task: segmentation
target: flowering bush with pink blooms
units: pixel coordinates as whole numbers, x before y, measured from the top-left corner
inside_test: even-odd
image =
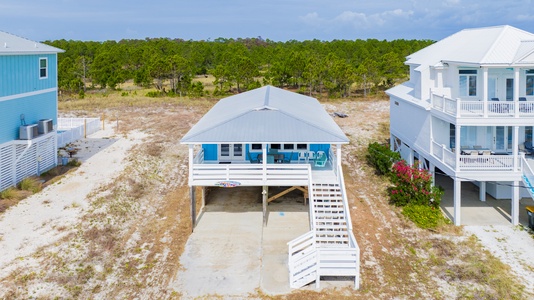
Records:
[[[422,228],[433,228],[446,221],[439,208],[440,201],[443,194],[443,188],[432,186],[432,177],[428,170],[420,169],[417,164],[413,166],[406,165],[406,161],[402,160],[397,162],[393,166],[391,176],[391,180],[394,186],[389,188],[391,202],[398,206],[403,206],[402,213],[415,223],[418,226]]]
[[[398,206],[404,206],[410,204],[427,205],[433,208],[439,208],[440,201],[443,194],[442,188],[432,186],[432,176],[428,170],[420,169],[417,164],[410,166],[403,160],[402,160],[395,163],[392,169],[391,180],[394,186],[389,188],[392,203]]]

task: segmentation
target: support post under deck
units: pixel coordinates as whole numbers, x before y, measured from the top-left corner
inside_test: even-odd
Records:
[[[266,226],[267,222],[267,211],[268,193],[268,186],[263,186],[262,191],[262,200],[263,218],[263,225]]]
[[[191,186],[190,189],[190,201],[191,199],[190,208],[191,216],[192,228],[192,232],[193,232],[196,225],[196,213],[195,186]]]

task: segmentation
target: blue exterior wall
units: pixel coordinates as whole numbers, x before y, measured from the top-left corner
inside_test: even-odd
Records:
[[[34,124],[41,119],[52,119],[55,126],[57,123],[57,92],[51,92],[27,97],[4,101],[0,101],[0,144],[19,138],[19,127],[21,124],[20,115],[24,113],[26,124]]]
[[[203,144],[202,147],[204,150],[204,160],[209,161],[216,161],[218,158],[218,144]],[[309,148],[312,151],[324,151],[328,157],[330,146],[330,144],[310,144]],[[256,158],[257,154],[262,153],[259,151],[250,152],[250,145],[246,143],[245,148],[245,160],[248,161],[250,153],[252,153],[250,157]],[[291,160],[298,160],[298,150],[294,150]],[[288,156],[293,151],[285,151],[279,150],[278,153]]]
[[[204,160],[217,160],[218,154],[218,145],[216,144],[203,144],[202,147],[204,150]]]
[[[57,54],[42,54],[40,55],[10,55],[0,56],[0,97],[14,95],[48,89],[57,87]],[[40,72],[39,63],[40,58],[48,58],[48,75],[46,79],[40,79],[39,76]]]

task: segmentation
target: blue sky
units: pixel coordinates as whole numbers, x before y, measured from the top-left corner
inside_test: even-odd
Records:
[[[38,41],[59,39],[90,40],[96,41],[163,37],[202,40],[219,38],[260,37],[276,41],[320,39],[327,41],[338,39],[427,39],[438,40],[462,29],[507,24],[534,33],[534,0],[349,0],[269,0],[265,1],[243,0],[197,0],[193,1],[173,0],[84,0],[0,0],[0,30]]]

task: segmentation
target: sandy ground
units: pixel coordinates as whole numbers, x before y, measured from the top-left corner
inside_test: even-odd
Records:
[[[189,241],[188,227],[187,148],[176,141],[202,116],[204,108],[174,106],[169,104],[147,108],[128,108],[121,111],[121,117],[130,116],[131,121],[122,123],[127,136],[115,134],[110,126],[78,144],[81,149],[77,155],[84,162],[80,168],[38,194],[24,200],[0,216],[0,299],[7,287],[18,291],[15,298],[71,298],[178,299],[183,296],[181,289],[184,284],[191,284],[191,295],[210,298],[207,294],[216,291],[221,298],[230,298],[242,283],[228,279],[224,290],[220,293],[212,286],[204,288],[183,280],[187,268],[199,263],[196,256],[217,247],[199,248]],[[474,232],[484,247],[511,267],[518,278],[533,278],[534,270],[525,263],[534,261],[534,252],[527,241],[533,240],[526,232],[510,226],[465,226],[465,233],[437,233],[419,230],[405,220],[387,203],[382,182],[369,171],[360,152],[387,127],[389,101],[345,101],[324,104],[328,112],[338,111],[348,114],[349,118],[335,119],[352,142],[343,149],[348,197],[356,237],[361,249],[361,291],[343,290],[356,299],[439,299],[471,295],[472,282],[449,280],[452,275],[431,257],[437,255],[453,262],[458,254],[448,253],[446,239],[461,241]],[[304,294],[294,291],[291,299],[325,299],[337,290],[328,290],[322,294]],[[115,198],[105,198],[106,211],[99,206],[99,195],[116,186],[120,191]],[[106,222],[116,225],[116,230],[112,231],[115,245],[105,250]],[[250,279],[259,298],[267,298],[256,273]],[[95,223],[100,231],[92,237],[90,227]],[[532,290],[532,282],[526,279],[526,290]],[[134,155],[130,150],[145,147]],[[116,182],[116,176],[122,176],[121,182]],[[70,235],[74,241],[63,238]]]
[[[79,150],[75,157],[82,161],[82,165],[74,172],[67,175],[58,182],[47,187],[41,192],[26,199],[0,216],[0,270],[0,278],[5,277],[16,268],[33,262],[30,256],[41,247],[52,244],[60,239],[68,233],[70,228],[76,225],[87,206],[86,196],[101,185],[109,182],[123,170],[126,153],[136,144],[140,143],[145,134],[140,133],[132,134],[125,138],[115,135],[113,128],[108,125],[106,130],[100,131],[87,138],[74,143]]]

